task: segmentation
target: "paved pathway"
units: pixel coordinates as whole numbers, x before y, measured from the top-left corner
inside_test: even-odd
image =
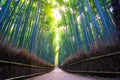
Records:
[[[95,77],[90,77],[82,76],[78,74],[73,74],[65,72],[60,69],[56,67],[52,72],[51,72],[43,75],[37,76],[26,80],[113,80],[111,79],[104,79],[100,78],[102,79]]]

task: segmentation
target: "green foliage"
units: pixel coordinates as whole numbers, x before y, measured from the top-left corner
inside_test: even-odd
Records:
[[[115,28],[114,21],[112,14],[109,9],[108,4],[112,0],[60,0],[1,0],[0,5],[2,10],[0,12],[0,31],[3,35],[4,38],[2,42],[4,43],[7,42],[11,44],[13,46],[15,46],[19,48],[24,48],[31,52],[33,52],[38,56],[47,61],[54,64],[54,59],[58,59],[55,56],[57,55],[59,59],[59,64],[67,57],[74,53],[80,49],[82,49],[86,51],[86,52],[90,51],[91,47],[94,46],[98,45],[102,45],[105,43],[110,43],[112,44],[117,42],[118,40],[118,36],[117,32]]]
[[[95,45],[103,45],[105,43],[114,43],[118,42],[118,36],[117,32],[115,28],[114,22],[112,22],[113,18],[110,19],[111,16],[112,18],[112,15],[107,6],[108,4],[111,0],[105,0],[107,1],[101,0],[66,0],[57,0],[58,4],[61,6],[65,5],[64,6],[64,9],[66,10],[61,9],[60,11],[62,15],[62,17],[59,23],[58,24],[59,29],[63,28],[63,31],[62,29],[60,33],[59,31],[60,36],[59,45],[60,46],[59,51],[59,64],[66,58],[72,54],[79,50],[79,48],[85,50],[87,52],[89,52],[92,46],[98,47]],[[113,35],[115,39],[113,39],[112,35],[109,34],[110,32],[117,33]],[[103,21],[105,20],[109,22],[107,22]],[[106,26],[103,24],[107,24]],[[103,4],[106,3],[107,5]],[[111,26],[109,25],[110,23],[111,25]],[[110,30],[113,29],[113,31]],[[116,35],[116,39],[115,37]],[[108,25],[110,26],[107,26]]]
[[[54,52],[55,52],[53,43],[55,35],[54,31],[51,29],[54,23],[54,19],[52,13],[52,4],[48,3],[48,1],[40,0],[28,0],[30,1],[22,0],[18,1],[14,0],[8,3],[6,0],[5,0],[1,2],[0,3],[4,7],[6,3],[10,4],[7,6],[9,6],[6,12],[2,13],[2,10],[3,12],[5,8],[2,9],[1,14],[1,15],[4,14],[1,20],[0,25],[1,23],[0,28],[1,28],[0,31],[4,34],[4,38],[3,42],[8,42],[13,46],[15,46],[19,48],[24,48],[31,52],[33,52],[38,56],[43,59],[53,64],[54,64]]]

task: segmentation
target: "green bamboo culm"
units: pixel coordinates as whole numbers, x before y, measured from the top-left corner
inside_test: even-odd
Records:
[[[119,43],[118,37],[118,33],[116,29],[115,20],[113,15],[114,13],[109,9],[112,8],[109,4],[111,4],[112,0],[45,0],[15,0],[0,0],[0,34],[2,34],[2,39],[0,39],[2,43],[8,43],[13,46],[19,48],[24,48],[28,50],[30,52],[34,52],[34,54],[43,59],[53,64],[54,64],[55,60],[55,56],[57,55],[59,59],[59,64],[60,64],[69,56],[75,53],[79,53],[80,49],[81,50],[86,52],[86,54],[90,52],[92,47],[98,48],[98,46],[103,46],[105,42],[105,44],[115,45],[115,44]],[[53,9],[56,9],[57,8],[59,13],[61,17],[56,23],[54,17],[56,17],[53,13]]]
[[[48,19],[48,18],[50,18],[40,14],[45,14],[46,16],[46,9],[44,9],[46,5],[48,5],[52,7],[50,3],[46,2],[43,0],[28,0],[30,1],[22,0],[1,0],[0,2],[1,6],[0,7],[2,8],[0,12],[0,31],[3,36],[2,43],[9,43],[11,46],[19,48],[24,48],[28,50],[30,52],[34,52],[35,54],[36,55],[44,60],[45,60],[53,64],[54,64],[54,51],[53,41],[54,33],[49,29],[52,24]],[[45,19],[46,17],[46,20],[43,21],[43,17]]]
[[[112,1],[110,0],[76,0],[77,1],[73,0],[67,1],[65,2],[64,0],[61,2],[58,0],[59,4],[64,5],[65,7],[65,11],[61,11],[63,21],[67,22],[66,23],[65,25],[61,20],[60,26],[62,27],[63,26],[67,27],[66,30],[67,30],[66,32],[62,32],[61,37],[63,37],[60,41],[59,58],[60,64],[69,56],[74,53],[79,53],[79,50],[84,50],[88,53],[91,49],[93,46],[97,48],[99,46],[103,46],[105,44],[115,45],[115,44],[119,43],[118,37],[118,33],[116,29],[116,27],[114,23],[113,13],[110,11],[110,7],[108,7],[108,4]],[[67,42],[66,40],[67,37]],[[65,19],[67,20],[64,20]]]

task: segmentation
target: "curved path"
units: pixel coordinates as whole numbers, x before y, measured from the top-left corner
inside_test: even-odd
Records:
[[[63,71],[57,67],[55,69],[49,73],[42,75],[34,77],[27,79],[28,80],[113,80],[111,79],[105,79],[96,77],[82,76],[79,74],[74,74],[68,73]]]

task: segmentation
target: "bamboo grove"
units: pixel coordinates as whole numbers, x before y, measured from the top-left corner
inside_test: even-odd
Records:
[[[51,6],[52,7],[50,3],[46,2],[43,0],[2,0],[2,1],[0,0],[0,5],[1,3],[0,9],[1,7],[0,16],[0,31],[3,36],[2,37],[2,42],[5,43],[9,43],[9,44],[18,48],[24,48],[28,50],[30,52],[34,52],[35,54],[36,55],[42,58],[42,59],[47,61],[53,64],[54,62],[54,52],[53,47],[55,47],[51,44],[53,44],[54,33],[51,28],[52,26],[52,17],[50,13],[49,14],[47,13],[51,10]],[[48,11],[48,6],[50,7]]]
[[[57,55],[59,59],[59,64],[61,64],[66,58],[72,54],[76,53],[80,49],[85,50],[83,51],[88,52],[94,47],[96,48],[105,44],[109,44],[111,45],[116,44],[119,42],[118,37],[118,32],[116,31],[116,27],[114,21],[113,14],[112,10],[113,10],[111,2],[111,0],[0,0],[0,39],[2,43],[8,43],[13,46],[19,48],[24,48],[28,50],[29,52],[33,52],[39,57],[53,64],[54,64],[55,58],[56,54]],[[60,16],[61,17],[57,20],[56,21],[53,9],[56,9],[57,7],[58,13],[55,14]]]
[[[59,42],[60,43],[59,56],[59,64],[61,64],[66,58],[74,53],[79,53],[80,50],[84,50],[85,51],[88,56],[90,54],[87,54],[92,48],[96,48],[96,51],[99,46],[103,46],[107,44],[112,45],[118,44],[119,43],[118,36],[118,32],[116,31],[116,27],[114,21],[113,14],[112,1],[110,0],[62,0],[58,0],[59,4],[59,6],[64,6],[65,7],[64,11],[61,7],[59,8],[60,10],[62,15],[62,19],[60,23],[59,22],[59,27],[64,27],[61,33],[60,34],[61,38]]]

